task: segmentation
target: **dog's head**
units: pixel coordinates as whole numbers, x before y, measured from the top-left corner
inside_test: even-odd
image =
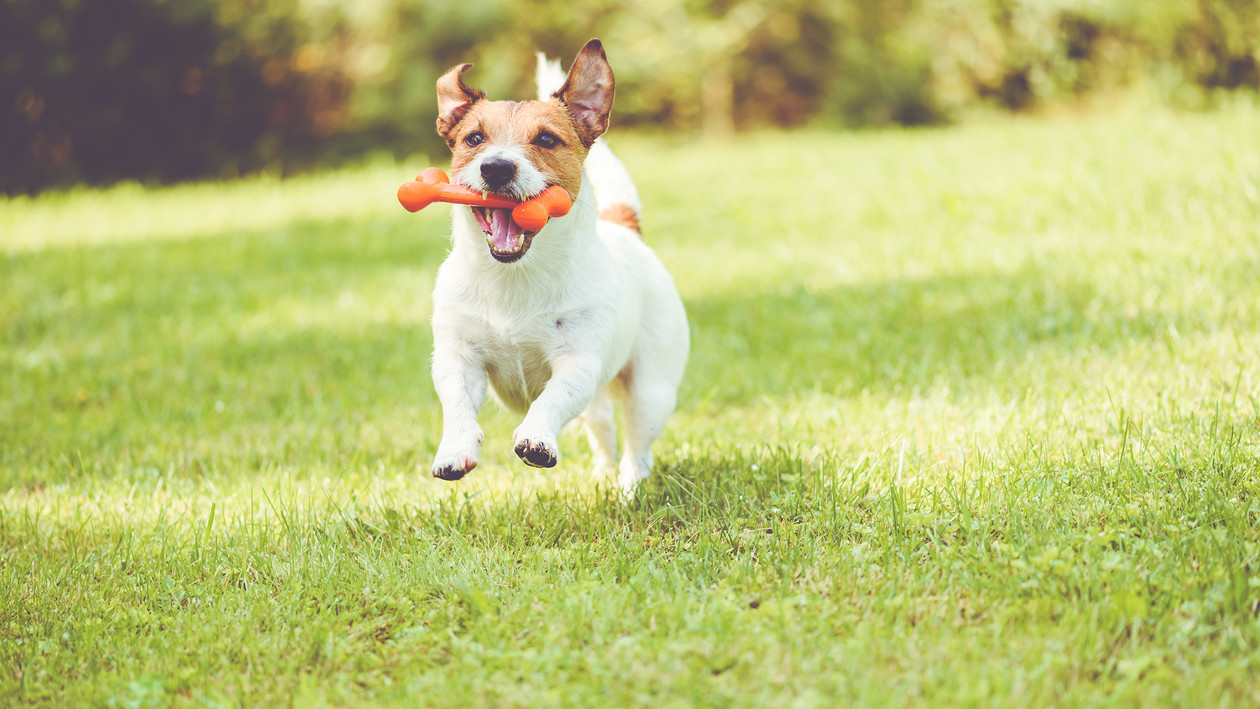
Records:
[[[485,94],[465,85],[461,76],[473,66],[467,63],[452,69],[437,81],[438,110],[437,131],[452,149],[452,172],[454,181],[477,191],[494,193],[520,200],[534,197],[553,184],[561,186],[576,200],[582,184],[582,166],[592,143],[607,129],[614,91],[614,76],[599,40],[593,39],[584,47],[571,66],[564,84],[549,99],[519,102],[488,100]],[[507,264],[521,258],[530,246],[534,233],[523,233],[506,209],[471,208],[476,221],[485,234],[492,257]]]

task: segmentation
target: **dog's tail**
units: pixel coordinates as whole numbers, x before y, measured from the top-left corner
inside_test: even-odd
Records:
[[[600,219],[621,225],[640,233],[641,204],[636,187],[627,170],[602,139],[597,139],[590,150],[584,166],[593,188]],[[548,60],[542,52],[537,54],[536,81],[539,100],[547,100],[562,87],[567,77],[558,60]]]
[[[562,87],[567,77],[558,59],[549,60],[543,52],[536,53],[537,61],[535,76],[538,93],[538,100],[543,101],[547,100]]]

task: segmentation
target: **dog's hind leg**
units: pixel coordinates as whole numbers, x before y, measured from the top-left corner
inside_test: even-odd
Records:
[[[654,372],[645,371],[642,366],[624,371],[622,377],[625,387],[623,407],[625,449],[619,465],[618,483],[626,496],[632,495],[640,481],[650,475],[653,463],[652,444],[661,433],[676,404],[677,388],[676,381],[670,381],[671,377],[652,376]]]
[[[588,437],[593,459],[593,475],[597,478],[612,478],[616,468],[617,443],[613,404],[606,390],[601,390],[580,416]]]

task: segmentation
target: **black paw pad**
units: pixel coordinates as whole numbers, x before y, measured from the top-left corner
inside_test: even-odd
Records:
[[[557,458],[543,443],[535,443],[525,439],[516,444],[515,449],[516,454],[529,466],[541,468],[551,468],[557,464]]]
[[[472,468],[462,469],[452,465],[448,465],[433,470],[431,474],[436,478],[448,481],[453,481],[458,480],[465,476]]]

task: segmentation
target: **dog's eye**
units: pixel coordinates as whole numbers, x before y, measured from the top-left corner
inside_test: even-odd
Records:
[[[475,147],[485,141],[484,135],[480,132],[473,132],[464,138],[464,143],[470,147]]]
[[[532,142],[542,148],[549,149],[554,148],[560,144],[559,138],[550,132],[544,131],[539,133]]]

